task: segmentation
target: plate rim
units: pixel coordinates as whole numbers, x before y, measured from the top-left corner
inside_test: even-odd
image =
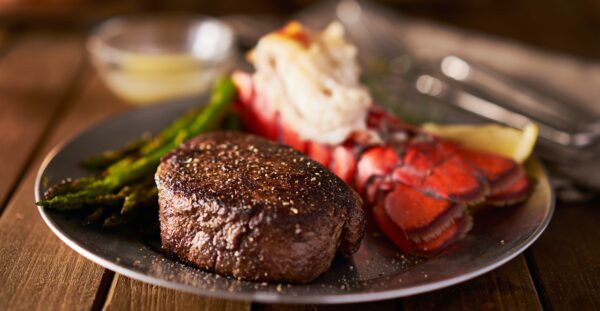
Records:
[[[528,237],[524,243],[513,252],[506,255],[492,264],[464,274],[435,282],[404,288],[362,293],[314,295],[301,295],[295,296],[291,295],[271,294],[258,291],[251,293],[246,293],[223,291],[216,290],[212,291],[201,287],[196,287],[155,278],[119,265],[109,260],[105,259],[86,249],[63,233],[43,207],[36,206],[41,217],[54,234],[64,243],[79,254],[104,268],[139,281],[163,287],[203,296],[241,301],[268,303],[309,304],[335,304],[369,302],[410,296],[445,288],[470,280],[493,270],[505,264],[525,251],[538,239],[548,226],[555,212],[556,195],[549,178],[548,172],[546,168],[537,157],[533,156],[527,161],[534,161],[543,174],[549,187],[549,194],[550,200],[547,215],[533,233]],[[47,166],[61,150],[80,136],[116,118],[124,117],[146,108],[139,108],[115,114],[94,123],[82,130],[56,144],[44,158],[36,174],[34,185],[35,203],[41,199],[39,189]]]

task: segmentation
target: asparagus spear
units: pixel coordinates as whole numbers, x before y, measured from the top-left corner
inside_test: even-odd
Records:
[[[96,180],[96,177],[83,177],[78,179],[67,178],[52,186],[45,191],[44,196],[46,200],[50,199],[58,195],[62,195],[71,192],[78,191],[82,189]]]
[[[140,153],[142,155],[146,155],[162,145],[166,142],[173,139],[177,134],[180,130],[186,127],[194,121],[203,111],[202,107],[192,110],[183,116],[178,119],[160,133],[141,148]]]
[[[119,211],[114,212],[104,220],[103,225],[105,227],[114,227],[125,224],[132,220],[140,212],[142,208],[156,204],[158,191],[154,185],[138,185],[137,189],[132,191],[130,194],[125,197],[122,207]]]
[[[147,188],[151,188],[155,186],[150,178],[150,182],[144,181],[143,183],[124,187],[116,194],[108,194],[97,197],[93,203],[93,210],[86,218],[84,222],[85,224],[89,224],[93,223],[98,222],[108,209],[112,209],[120,212],[123,206],[126,199],[132,192],[133,188],[140,189]]]
[[[174,122],[146,144],[140,150],[140,155],[151,157],[157,154],[161,157],[169,151],[188,139],[199,134],[216,128],[225,116],[235,96],[235,88],[232,81],[227,77],[218,81],[215,85],[209,103],[206,107],[202,107],[194,109]],[[108,170],[119,170],[120,167],[130,165],[131,161],[127,159],[123,160],[114,164]]]
[[[103,221],[103,226],[109,228],[119,226],[127,223],[134,219],[142,209],[156,204],[158,191],[153,185],[149,187],[143,187],[138,190],[133,192],[126,197],[121,210],[113,212],[113,213]]]
[[[130,156],[124,158],[113,164],[109,167],[103,172],[103,175],[109,175],[120,170],[122,170],[133,163],[138,157]]]
[[[124,224],[128,221],[123,217],[121,216],[119,212],[113,212],[111,215],[104,220],[102,226],[106,228],[113,228]]]
[[[121,212],[122,215],[126,215],[134,213],[142,207],[151,204],[152,202],[156,202],[158,195],[158,189],[154,186],[149,187],[144,187],[138,190],[133,192],[126,197],[125,198]]]
[[[233,83],[230,79],[222,79],[216,84],[209,103],[200,113],[193,118],[189,114],[176,121],[158,136],[164,138],[153,140],[155,144],[150,148],[146,149],[142,148],[141,157],[132,161],[129,165],[124,165],[119,161],[107,169],[107,174],[78,191],[57,195],[49,199],[43,200],[36,203],[40,206],[66,211],[77,209],[86,204],[93,203],[99,196],[112,193],[129,184],[146,176],[153,174],[160,161],[161,157],[184,141],[200,133],[217,128],[228,109],[235,96],[235,89]]]
[[[133,153],[137,152],[141,148],[148,143],[148,139],[141,139],[129,144],[120,149],[116,150],[112,150],[106,151],[98,155],[87,158],[81,161],[81,165],[85,168],[95,170],[101,170],[105,169],[120,160]]]

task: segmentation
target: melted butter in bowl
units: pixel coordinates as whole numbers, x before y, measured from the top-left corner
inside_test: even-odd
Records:
[[[88,39],[87,45],[92,61],[106,84],[113,92],[128,102],[134,104],[149,104],[176,98],[194,97],[204,92],[215,78],[225,73],[230,69],[235,57],[233,32],[227,25],[213,18],[181,15],[132,15],[112,19],[100,25]]]

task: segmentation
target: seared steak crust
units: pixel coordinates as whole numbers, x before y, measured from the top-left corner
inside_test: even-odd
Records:
[[[201,268],[247,280],[277,282],[309,282],[328,269],[338,249],[346,255],[358,250],[364,229],[364,216],[361,199],[349,186],[321,165],[289,147],[277,144],[255,136],[230,132],[217,132],[198,136],[164,157],[155,175],[159,193],[161,238],[164,249],[180,258]]]

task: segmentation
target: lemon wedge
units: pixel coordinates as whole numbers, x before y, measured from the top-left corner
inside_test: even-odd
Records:
[[[519,163],[523,163],[531,154],[536,142],[538,134],[538,126],[533,123],[528,124],[523,130],[519,130],[494,124],[482,125],[443,125],[429,123],[422,125],[422,129],[439,137],[457,142],[466,148],[504,155],[513,159]]]

